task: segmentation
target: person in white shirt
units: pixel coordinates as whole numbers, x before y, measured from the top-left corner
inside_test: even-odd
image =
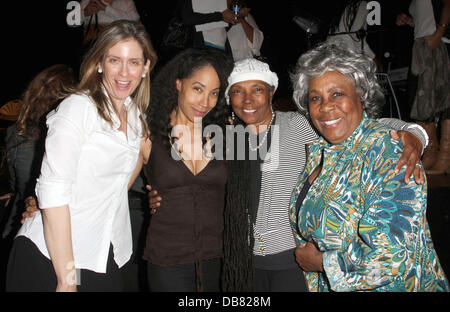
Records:
[[[450,91],[449,87],[450,81],[450,48],[448,31],[450,22],[450,0],[435,1],[427,0],[411,0],[409,7],[409,15],[402,13],[397,16],[396,25],[401,26],[409,25],[414,28],[414,40],[410,70],[408,81],[411,106],[410,118],[419,122],[426,130],[430,139],[430,143],[424,153],[422,160],[423,165],[428,175],[450,173]],[[440,141],[438,139],[437,129],[441,128]]]
[[[127,191],[138,174],[141,142],[149,135],[144,113],[149,102],[150,88],[149,72],[155,64],[157,57],[144,27],[140,23],[122,20],[111,23],[101,34],[86,56],[81,66],[81,80],[76,91],[62,102],[57,109],[47,116],[48,133],[45,144],[45,153],[36,187],[36,193],[41,211],[25,221],[14,242],[9,259],[6,286],[7,291],[121,291],[120,269],[129,259],[132,252],[132,243]]]
[[[258,27],[253,16],[249,13],[250,9],[245,7],[240,10],[238,20],[237,18],[237,23],[230,28],[227,33],[228,41],[229,41],[234,61],[237,61],[249,58],[260,56],[260,51],[264,38],[263,32]]]
[[[377,65],[377,70],[382,71],[382,66],[376,57],[376,55],[366,41],[367,21],[367,16],[368,12],[367,7],[367,1],[355,0],[348,0],[345,4],[342,14],[337,17],[331,26],[327,42],[332,43],[339,44],[351,50],[365,55],[374,60]],[[345,33],[350,31],[350,34],[337,34],[340,33]]]
[[[107,25],[117,20],[122,20],[139,21],[140,18],[133,0],[82,0],[80,4],[84,26],[84,32],[83,45],[89,45]]]
[[[114,21],[122,19],[134,21],[139,21],[140,18],[133,0],[82,0],[80,4],[85,21],[85,25],[87,23],[92,15],[97,14],[98,20],[99,25],[105,26]]]

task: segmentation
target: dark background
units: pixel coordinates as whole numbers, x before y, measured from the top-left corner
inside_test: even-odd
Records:
[[[0,97],[0,104],[19,97],[26,85],[38,72],[51,65],[58,63],[70,64],[78,73],[81,54],[82,27],[69,27],[66,23],[66,17],[69,11],[66,7],[68,0],[57,1],[14,1],[9,3],[7,10],[3,10],[1,20],[3,32],[2,39],[3,60],[1,70],[3,76]],[[290,97],[290,84],[288,78],[288,71],[302,53],[306,51],[306,33],[292,21],[292,17],[305,12],[321,20],[326,25],[336,12],[339,1],[326,0],[304,1],[282,0],[272,1],[246,0],[258,25],[264,33],[265,38],[261,52],[268,57],[272,68],[280,77],[280,86],[275,97]],[[383,62],[383,54],[387,51],[403,57],[394,59],[393,67],[409,66],[413,30],[409,27],[395,27],[395,17],[402,8],[407,8],[409,1],[381,1],[381,26],[369,26],[370,33],[367,39],[371,47]],[[175,0],[160,1],[148,0],[134,0],[142,20],[148,31],[157,50],[162,36],[176,4]]]

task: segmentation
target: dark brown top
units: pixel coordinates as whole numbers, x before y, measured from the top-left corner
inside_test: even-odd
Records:
[[[225,186],[227,177],[225,161],[211,160],[200,173],[194,175],[182,161],[173,159],[169,151],[163,146],[160,138],[155,138],[152,143],[151,153],[148,164],[144,168],[147,179],[152,188],[158,191],[162,199],[161,205],[151,219],[147,233],[146,246],[144,252],[144,259],[156,265],[171,265],[187,263],[197,263],[202,260],[212,259],[222,257],[223,214],[225,195]]]

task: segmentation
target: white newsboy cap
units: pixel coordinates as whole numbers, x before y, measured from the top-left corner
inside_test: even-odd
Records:
[[[225,96],[228,104],[230,104],[230,101],[228,93],[232,85],[239,82],[253,80],[258,80],[266,82],[270,86],[274,87],[274,93],[278,86],[278,77],[276,73],[271,71],[268,64],[253,58],[247,58],[234,63],[234,67],[232,72],[228,78],[228,86],[225,92]]]

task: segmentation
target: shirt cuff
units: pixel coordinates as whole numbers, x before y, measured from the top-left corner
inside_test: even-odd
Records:
[[[424,128],[417,124],[413,123],[407,123],[403,130],[409,131],[418,137],[422,143],[422,155],[424,150],[428,145],[429,141],[429,138]]]
[[[341,270],[338,257],[338,250],[323,252],[322,257],[323,267],[331,289],[334,291],[341,291],[339,292],[348,291],[352,291],[351,287],[347,284],[344,276],[344,272]]]
[[[37,198],[38,198],[39,208],[42,209],[60,207],[66,205],[68,205],[72,194],[72,182],[66,180],[56,179],[45,179],[39,178],[37,182],[35,190]]]

